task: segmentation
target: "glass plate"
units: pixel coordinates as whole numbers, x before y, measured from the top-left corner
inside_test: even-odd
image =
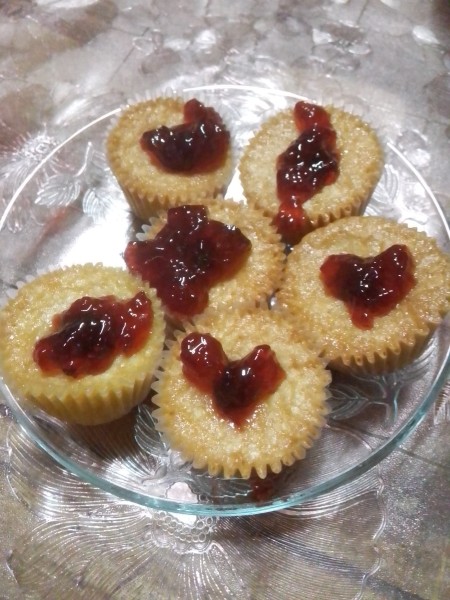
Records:
[[[1,389],[16,419],[34,441],[62,465],[81,478],[121,498],[154,508],[181,513],[219,515],[240,515],[267,512],[299,504],[355,478],[376,464],[404,440],[421,421],[444,382],[449,369],[450,326],[447,319],[439,328],[423,354],[415,363],[400,371],[381,377],[353,377],[334,374],[331,386],[331,413],[320,438],[302,461],[263,481],[224,480],[193,469],[175,452],[163,444],[153,425],[150,405],[144,403],[128,416],[112,424],[90,428],[67,425],[52,418],[12,395],[3,383]],[[33,153],[18,160],[29,160],[27,173],[0,218],[1,292],[4,297],[21,280],[42,270],[62,265],[98,261],[108,265],[123,266],[122,251],[142,225],[131,215],[127,204],[107,165],[104,149],[106,130],[119,107],[100,103],[97,114],[91,114],[83,125],[74,123],[62,133],[44,129],[32,141]],[[450,250],[450,233],[443,214],[428,185],[399,149],[385,140],[385,165],[381,179],[366,209],[366,213],[386,216],[416,227],[435,237],[443,250]],[[272,112],[290,105],[302,96],[282,91],[230,85],[188,88],[182,91],[224,108],[227,120],[233,122],[233,137],[238,153],[262,120]],[[238,201],[243,197],[237,173],[226,194]]]

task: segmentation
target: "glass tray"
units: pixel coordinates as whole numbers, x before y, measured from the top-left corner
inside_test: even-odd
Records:
[[[240,515],[261,513],[286,508],[303,502],[352,480],[371,468],[403,441],[419,423],[435,399],[449,372],[450,327],[447,319],[439,328],[420,358],[406,369],[384,376],[363,378],[333,374],[330,403],[331,411],[320,438],[302,461],[265,480],[221,479],[193,469],[162,442],[154,427],[150,404],[144,403],[125,418],[108,425],[89,428],[68,425],[50,417],[13,395],[2,382],[1,389],[15,418],[36,443],[67,469],[86,481],[119,497],[145,506],[174,512],[204,515]],[[0,292],[3,297],[21,280],[40,271],[58,266],[89,262],[102,262],[107,265],[124,266],[122,253],[127,243],[143,225],[134,218],[106,162],[104,144],[107,128],[120,108],[104,101],[83,121],[55,131],[45,128],[30,140],[30,154],[16,157],[15,167],[28,160],[25,173],[0,218]],[[382,215],[416,227],[434,237],[445,251],[450,251],[450,233],[444,216],[427,183],[397,147],[385,139],[385,165],[381,179],[366,209],[367,214]],[[283,91],[233,85],[184,88],[183,93],[194,95],[225,110],[227,120],[231,119],[237,155],[260,122],[274,111],[291,105],[302,96]],[[226,195],[240,201],[243,197],[237,172]]]

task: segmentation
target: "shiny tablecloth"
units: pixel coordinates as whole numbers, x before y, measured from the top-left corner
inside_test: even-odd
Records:
[[[444,0],[334,0],[222,2],[218,0],[177,1],[173,0],[0,0],[0,197],[3,207],[45,148],[46,123],[65,110],[65,118],[104,93],[119,102],[151,87],[235,83],[333,95],[354,106],[375,104],[384,117],[383,128],[427,181],[446,213],[450,216],[450,4]],[[205,519],[196,525],[194,543],[190,518],[149,511],[144,517],[133,505],[118,503],[100,491],[83,504],[87,486],[57,467],[25,438],[3,404],[0,409],[0,599],[39,598],[219,598],[442,599],[450,598],[450,387],[444,387],[437,402],[414,434],[387,458],[355,484],[349,501],[342,505],[324,499],[289,517],[298,519],[297,538],[280,515],[240,519]],[[264,553],[274,551],[281,548],[283,560],[267,573]],[[37,489],[32,480],[38,469],[46,473],[45,486]],[[61,481],[73,493],[58,499],[56,491]],[[248,566],[246,577],[237,569],[240,561]],[[29,140],[39,140],[39,148]]]

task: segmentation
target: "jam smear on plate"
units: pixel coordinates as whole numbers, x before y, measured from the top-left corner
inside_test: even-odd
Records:
[[[406,245],[395,244],[374,257],[362,258],[352,254],[337,254],[328,256],[321,266],[321,278],[328,293],[344,302],[349,312],[353,324],[362,329],[372,329],[374,322],[374,318],[388,314],[409,292],[415,284],[413,259]]]
[[[141,349],[150,334],[153,320],[153,312],[150,301],[142,290],[132,298],[122,301],[111,295],[98,298],[86,296],[74,301],[67,310],[54,316],[53,321],[54,332],[36,342],[33,354],[33,358],[43,372],[49,375],[63,373],[74,378],[102,373],[108,368],[119,354],[129,356]]]
[[[254,473],[252,473],[249,479],[249,483],[251,487],[250,497],[253,502],[261,503],[268,502],[280,489],[281,478],[286,474],[286,466],[282,474],[269,471],[264,479],[261,478]]]
[[[303,204],[326,186],[335,182],[339,173],[339,158],[336,146],[336,133],[331,124],[327,111],[322,107],[299,100],[294,107],[294,121],[299,132],[299,136],[277,159],[277,193],[280,203],[279,210],[273,221],[284,242],[289,245],[296,245],[306,233],[312,229],[311,224],[303,208]]]
[[[285,373],[269,345],[258,345],[242,359],[230,361],[223,350],[221,343],[211,335],[207,333],[194,332],[187,335],[182,341],[180,356],[183,366],[183,372],[186,378],[200,390],[211,395],[217,412],[230,420],[237,426],[241,426],[252,413],[260,402],[275,392],[285,377]]]
[[[162,126],[145,132],[141,137],[140,143],[142,148],[156,165],[167,171],[177,173],[205,173],[219,168],[225,162],[230,143],[230,135],[218,113],[212,107],[206,107],[196,99],[191,99],[184,104],[184,122],[173,127]]]
[[[237,228],[208,218],[206,206],[198,205],[185,205],[178,207],[170,208],[167,213],[167,223],[152,240],[128,242],[124,255],[125,262],[131,272],[138,275],[156,289],[158,295],[165,307],[171,314],[182,318],[201,313],[207,306],[209,289],[218,283],[232,277],[243,265],[251,252],[251,241]]]

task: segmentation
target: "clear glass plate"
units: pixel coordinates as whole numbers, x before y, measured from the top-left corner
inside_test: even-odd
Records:
[[[303,461],[264,481],[224,480],[193,469],[162,442],[153,425],[150,405],[145,403],[128,416],[110,425],[88,428],[67,425],[52,418],[14,396],[2,382],[1,389],[16,419],[34,441],[62,465],[81,478],[119,497],[142,505],[174,512],[209,515],[240,515],[262,513],[296,505],[350,481],[371,468],[403,441],[419,423],[435,399],[449,372],[450,328],[448,318],[439,328],[423,354],[416,362],[401,371],[384,376],[363,378],[334,374],[331,389],[331,412],[321,436]],[[106,162],[104,144],[107,128],[120,107],[100,103],[86,121],[55,131],[44,130],[32,139],[30,156],[19,156],[16,163],[28,160],[26,173],[0,218],[0,291],[3,297],[25,277],[56,266],[96,261],[123,267],[122,251],[142,225],[133,216]],[[402,152],[390,142],[385,141],[385,165],[381,179],[366,209],[366,213],[386,216],[416,227],[434,237],[445,251],[450,251],[450,233],[444,216],[428,185]],[[227,120],[231,120],[237,155],[251,134],[268,114],[290,105],[302,96],[282,91],[230,85],[187,88],[183,91],[224,108]],[[226,194],[238,201],[243,197],[237,173]]]

